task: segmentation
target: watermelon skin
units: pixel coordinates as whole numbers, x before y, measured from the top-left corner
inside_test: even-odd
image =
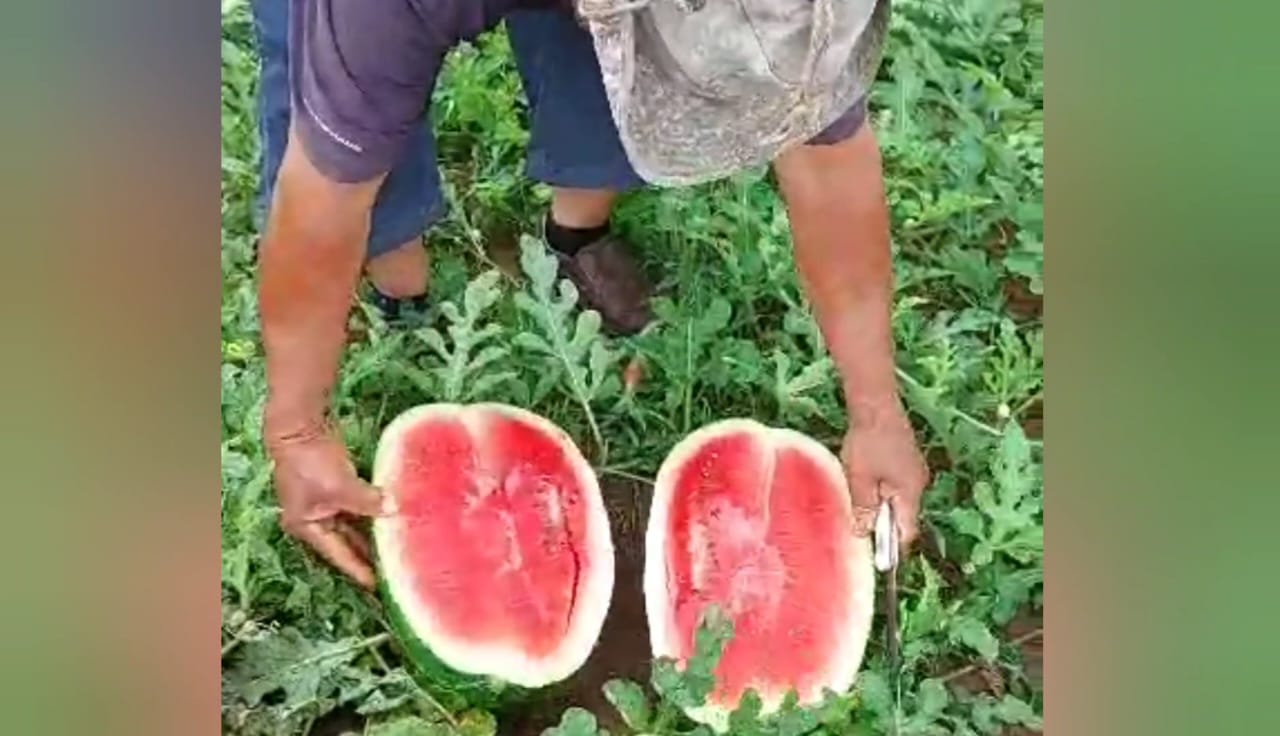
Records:
[[[407,620],[404,613],[390,594],[385,578],[379,578],[379,594],[384,603],[391,629],[415,680],[446,708],[454,712],[467,708],[481,708],[495,713],[545,695],[542,689],[531,689],[512,684],[495,677],[459,672],[443,662],[417,634]]]
[[[795,689],[801,705],[820,703],[826,689],[840,693],[851,689],[865,649],[874,607],[874,573],[871,541],[853,535],[852,503],[839,459],[818,442],[795,431],[770,427],[750,419],[729,419],[705,426],[682,440],[670,453],[658,473],[646,534],[644,593],[652,654],[684,662],[692,654],[695,628],[712,604],[728,615],[735,629],[716,671],[717,687],[704,706],[687,710],[690,717],[721,732],[746,688],[757,690],[766,715],[777,710],[789,690]]]
[[[604,624],[613,588],[614,556],[608,520],[595,474],[567,434],[542,417],[510,405],[492,404],[428,404],[405,411],[385,428],[374,463],[373,483],[394,499],[397,512],[374,520],[373,531],[379,571],[379,589],[394,633],[419,682],[451,708],[469,706],[497,710],[551,693],[586,661]]]

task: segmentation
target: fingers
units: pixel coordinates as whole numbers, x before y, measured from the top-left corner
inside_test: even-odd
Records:
[[[306,522],[295,529],[294,536],[306,544],[338,570],[352,579],[364,588],[371,590],[375,587],[375,578],[367,553],[367,542],[362,544],[362,549],[353,544],[350,537],[354,530],[343,531],[344,523]]]
[[[851,475],[849,479],[851,496],[853,505],[853,514],[855,535],[861,537],[869,536],[873,532],[875,520],[881,500],[879,484],[874,478],[867,476]]]
[[[333,495],[332,502],[336,509],[355,515],[367,517],[385,516],[393,513],[392,502],[390,495],[381,493],[371,485],[357,479],[340,486]]]
[[[358,555],[372,563],[373,555],[368,535],[348,521],[337,521],[336,526],[338,531]]]
[[[893,507],[899,537],[900,547],[903,552],[908,549],[918,536],[919,493],[907,494],[898,493],[891,496],[890,501]]]

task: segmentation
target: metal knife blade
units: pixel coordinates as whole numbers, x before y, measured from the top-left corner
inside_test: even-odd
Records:
[[[895,703],[894,725],[896,734],[900,709],[901,689],[901,660],[898,615],[897,571],[899,552],[898,532],[892,504],[886,500],[880,506],[875,523],[874,542],[875,565],[878,571],[885,574],[885,592],[886,596],[885,619],[886,651]]]

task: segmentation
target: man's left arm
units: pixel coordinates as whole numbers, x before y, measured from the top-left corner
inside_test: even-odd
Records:
[[[879,149],[871,125],[864,123],[850,136],[836,143],[798,146],[780,156],[775,165],[790,218],[798,269],[823,336],[841,377],[850,424],[842,452],[860,532],[869,532],[881,499],[892,499],[904,545],[916,537],[921,494],[928,482],[928,473],[897,391],[891,318],[893,291],[889,222]]]

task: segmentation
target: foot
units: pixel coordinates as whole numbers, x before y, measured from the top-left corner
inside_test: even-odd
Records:
[[[560,263],[562,275],[577,286],[583,305],[599,312],[606,330],[615,334],[628,335],[637,333],[652,321],[653,314],[649,306],[652,289],[630,248],[622,239],[610,232],[608,226],[586,229],[562,228],[548,217],[545,227],[547,240]]]
[[[368,300],[378,311],[389,327],[406,327],[422,325],[429,321],[431,312],[430,298],[425,294],[412,297],[395,298],[383,294],[375,287],[371,287],[369,291]]]

